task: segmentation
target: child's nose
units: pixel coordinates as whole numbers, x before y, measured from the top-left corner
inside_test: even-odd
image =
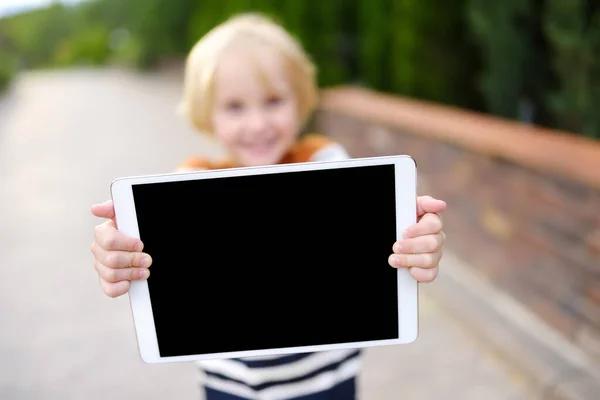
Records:
[[[267,117],[264,112],[258,110],[250,113],[249,117],[248,126],[249,130],[254,131],[261,131],[265,129],[267,125]]]

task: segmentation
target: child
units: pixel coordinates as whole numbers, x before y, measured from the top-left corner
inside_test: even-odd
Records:
[[[344,148],[326,137],[312,134],[299,138],[299,132],[316,105],[318,93],[313,66],[298,43],[281,27],[260,15],[248,14],[233,18],[209,32],[192,50],[187,60],[182,111],[194,128],[201,132],[211,132],[229,152],[229,159],[216,162],[196,157],[182,164],[180,170],[224,168],[350,158]],[[359,350],[337,350],[317,353],[205,361],[197,363],[205,375],[204,383],[207,400],[282,399],[324,400],[328,399],[353,400],[356,394],[356,376],[359,370]],[[148,279],[151,257],[142,252],[143,244],[137,239],[126,237],[117,230],[112,202],[92,206],[93,215],[109,220],[95,228],[95,241],[91,248],[103,291],[112,298],[128,292],[131,280]],[[436,277],[445,237],[439,213],[445,209],[446,203],[427,196],[417,198],[419,222],[407,230],[404,239],[390,245],[390,266],[407,267],[418,282],[430,282]]]

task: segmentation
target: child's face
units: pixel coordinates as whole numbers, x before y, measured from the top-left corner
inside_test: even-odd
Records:
[[[296,139],[299,129],[298,107],[295,95],[289,83],[279,57],[266,51],[257,53],[252,63],[240,52],[232,52],[224,57],[216,72],[215,79],[214,105],[212,119],[213,132],[230,153],[239,166],[252,166],[277,164]],[[269,82],[268,86],[257,72],[257,66]],[[252,65],[259,61],[259,66]]]

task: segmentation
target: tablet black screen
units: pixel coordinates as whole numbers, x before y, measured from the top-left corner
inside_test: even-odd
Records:
[[[336,169],[134,185],[133,191],[140,236],[153,260],[148,285],[161,357],[390,339],[398,338],[397,275],[387,262],[396,238],[395,201],[395,170],[393,164]]]

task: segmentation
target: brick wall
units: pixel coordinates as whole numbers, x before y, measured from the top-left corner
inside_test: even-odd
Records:
[[[321,107],[312,124],[312,128],[330,135],[346,146],[353,157],[399,154],[410,154],[416,159],[419,171],[419,192],[446,200],[449,206],[444,215],[448,248],[471,264],[494,283],[517,298],[564,335],[600,359],[600,142],[582,139],[574,135],[526,126],[460,110],[393,97],[353,88],[337,88],[324,91]]]

